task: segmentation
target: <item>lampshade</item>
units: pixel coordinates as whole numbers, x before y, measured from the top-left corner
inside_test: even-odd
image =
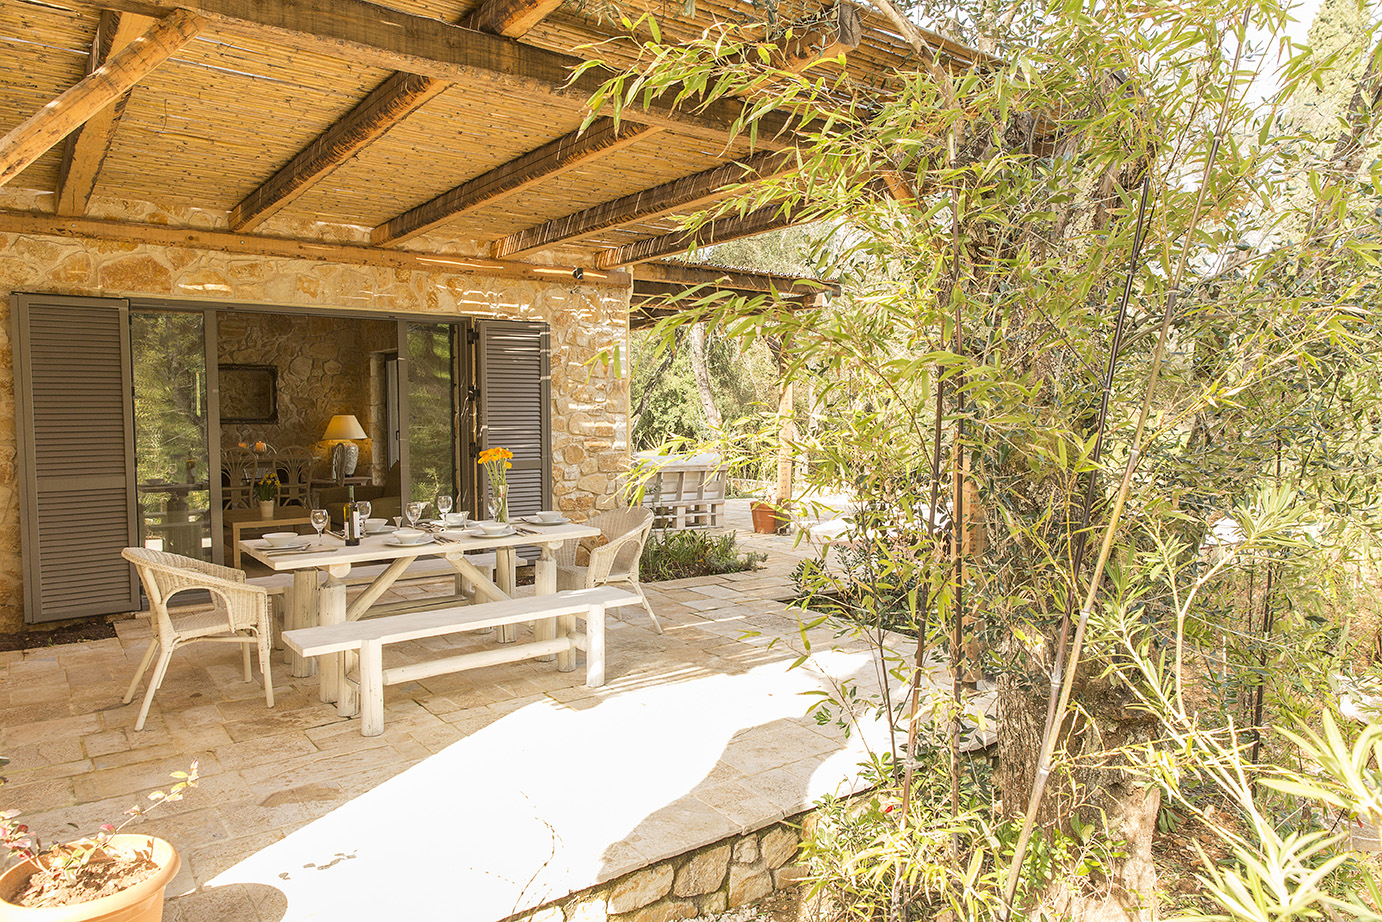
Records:
[[[322,437],[322,441],[364,439],[369,438],[361,426],[357,418],[353,415],[334,415],[330,421]]]

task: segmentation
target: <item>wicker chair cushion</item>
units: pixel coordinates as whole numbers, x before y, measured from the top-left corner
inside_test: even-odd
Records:
[[[580,539],[575,552],[575,565],[582,567],[588,566],[591,552],[609,543],[609,539],[602,535]]]

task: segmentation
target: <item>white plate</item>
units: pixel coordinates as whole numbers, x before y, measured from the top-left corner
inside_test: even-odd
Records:
[[[433,542],[433,538],[431,535],[426,535],[420,540],[409,541],[405,543],[396,537],[391,535],[385,539],[385,543],[390,546],[405,547],[424,546]]]
[[[570,520],[564,517],[559,519],[547,521],[542,520],[534,516],[525,516],[519,520],[525,523],[540,526],[556,526],[570,524]]]
[[[465,533],[471,537],[484,538],[496,538],[510,536],[516,534],[515,530],[511,525],[503,531],[493,534],[489,534],[478,528],[472,527],[464,529]]]
[[[387,524],[370,529],[367,528],[366,533],[368,535],[385,535],[390,534],[396,530],[398,526]]]

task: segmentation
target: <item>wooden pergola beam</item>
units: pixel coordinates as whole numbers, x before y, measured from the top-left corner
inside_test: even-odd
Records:
[[[536,266],[521,262],[489,260],[485,258],[411,252],[301,238],[246,234],[155,224],[57,216],[0,210],[0,233],[98,240],[196,250],[447,274],[461,274],[548,281],[559,275],[571,279],[574,266]],[[632,281],[625,271],[584,271],[581,285],[624,288]]]
[[[464,26],[471,29],[512,38],[522,37],[561,5],[562,0],[486,0],[483,4],[463,21]]]
[[[782,205],[770,205],[742,216],[720,217],[695,231],[683,230],[605,250],[597,254],[593,262],[597,268],[606,269],[627,266],[685,252],[690,249],[709,246],[792,226],[806,220],[802,210],[789,208],[784,212]]]
[[[229,225],[235,231],[251,230],[291,203],[448,87],[449,83],[441,79],[396,71],[375,89],[348,114],[307,145],[231,210]],[[467,28],[515,38],[537,24],[556,4],[549,0],[488,0],[462,23]]]
[[[775,293],[782,296],[804,296],[822,292],[838,295],[841,287],[835,283],[817,279],[800,278],[787,275],[738,269],[727,269],[714,266],[656,262],[645,262],[637,267],[634,283],[635,294],[645,287],[652,291],[654,286],[669,285],[684,289],[702,286],[748,293]]]
[[[792,152],[761,152],[739,163],[725,164],[642,191],[634,193],[508,235],[491,243],[491,257],[507,258],[579,239],[619,225],[652,218],[699,205],[712,200],[732,184],[779,175],[795,167],[796,161]]]
[[[296,154],[267,180],[251,192],[231,210],[229,224],[231,230],[242,231],[254,228],[291,203],[429,100],[447,88],[447,83],[425,77],[400,72],[392,75],[377,87],[357,106]]]
[[[0,186],[5,185],[50,149],[100,111],[115,102],[139,81],[193,39],[206,25],[202,18],[183,9],[164,16],[125,48],[115,52],[104,63],[0,139]]]
[[[556,103],[579,110],[609,75],[594,68],[571,80],[572,69],[583,63],[582,59],[362,0],[64,0],[65,6],[85,10],[113,9],[158,17],[174,9],[193,11],[218,31],[371,66],[468,85],[478,93],[492,91],[527,98],[535,104]],[[674,129],[721,145],[738,132],[745,105],[739,100],[721,99],[700,106],[694,96],[676,104],[680,87],[672,86],[645,105],[641,98],[622,112],[626,118],[656,127]],[[771,113],[758,121],[759,146],[787,146],[783,134],[793,122],[786,114]]]
[[[798,73],[821,61],[837,57],[858,47],[862,36],[862,20],[857,10],[849,4],[841,2],[834,7],[835,18],[832,22],[791,40],[783,49],[777,67],[793,73]]]
[[[82,125],[67,136],[56,189],[56,212],[62,215],[79,215],[85,213],[129,97],[127,92],[120,95],[113,103],[97,112]],[[143,17],[103,10],[88,58],[86,72],[89,76],[116,52],[128,46],[152,24]]]
[[[595,158],[606,155],[658,130],[645,125],[624,121],[617,125],[611,118],[596,119],[585,131],[573,131],[466,182],[374,228],[371,235],[374,246],[386,246],[398,243],[453,220],[463,213],[513,195],[542,181],[555,177]]]

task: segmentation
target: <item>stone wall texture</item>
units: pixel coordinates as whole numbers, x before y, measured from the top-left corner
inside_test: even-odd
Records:
[[[372,352],[396,348],[396,324],[374,320],[343,322],[340,317],[288,316],[247,312],[221,315],[218,325],[218,360],[220,364],[272,365],[277,369],[277,420],[276,424],[231,422],[221,423],[221,447],[225,448],[261,440],[278,449],[300,446],[319,455],[315,477],[328,475],[330,444],[318,441],[333,414],[355,414],[371,438],[359,443],[359,473],[372,472],[372,448],[384,436],[382,422],[372,419],[373,397],[372,378],[378,363],[371,362]]]
[[[224,254],[198,249],[0,233],[0,632],[23,629],[23,601],[16,452],[16,423],[10,307],[13,292],[166,299],[279,306],[289,313],[313,308],[348,309],[546,321],[552,328],[553,482],[558,507],[580,518],[617,504],[628,459],[628,381],[615,374],[615,365],[597,360],[600,351],[627,346],[628,289],[489,278],[465,274],[387,269],[294,259]]]
[[[754,831],[750,831],[653,864],[613,880],[510,917],[506,922],[663,922],[707,916],[746,905],[775,891],[800,884],[805,870],[794,862],[804,833],[809,834],[815,819],[811,812]]]

